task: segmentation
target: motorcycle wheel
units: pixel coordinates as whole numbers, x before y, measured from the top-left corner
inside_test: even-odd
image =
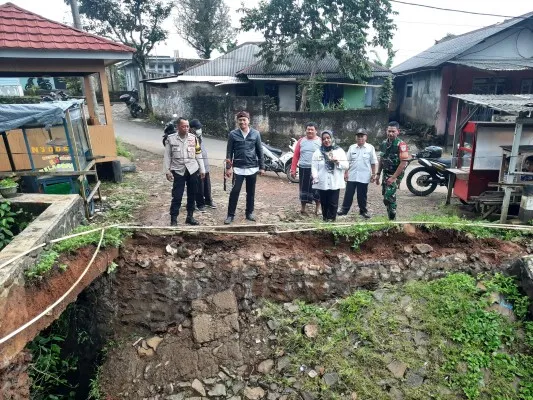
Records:
[[[286,165],[285,169],[285,173],[288,179],[291,183],[299,183],[299,176],[298,169],[296,170],[296,174],[295,178],[292,177],[290,171],[291,173],[291,168],[292,160],[289,160]]]
[[[436,189],[437,185],[437,177],[431,174],[427,171],[425,167],[416,167],[408,174],[406,182],[408,188],[414,195],[419,196],[426,196],[432,193]],[[427,182],[431,179],[435,180],[432,182]]]
[[[134,118],[138,118],[139,114],[139,110],[136,108],[131,108],[130,111],[131,116]]]

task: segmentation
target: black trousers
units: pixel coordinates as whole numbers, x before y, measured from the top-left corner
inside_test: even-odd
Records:
[[[340,190],[338,189],[336,190],[319,190],[323,219],[324,221],[328,220],[335,221],[336,219],[339,200]]]
[[[243,181],[246,180],[246,215],[253,213],[254,209],[255,191],[257,177],[257,173],[252,175],[239,175],[235,174],[235,181],[232,189],[230,193],[229,203],[228,208],[228,216],[235,216],[239,195],[242,187]]]
[[[198,208],[203,207],[207,204],[212,204],[210,175],[207,171],[203,180],[199,176],[198,184],[198,188],[196,196],[196,205]]]
[[[194,210],[195,196],[196,196],[199,177],[199,170],[192,174],[191,175],[187,169],[184,175],[180,175],[173,171],[172,172],[173,178],[174,176],[172,191],[172,197],[170,209],[170,215],[174,217],[178,216],[180,207],[181,207],[185,186],[187,186],[187,215],[192,217]]]
[[[352,205],[355,192],[357,192],[357,201],[360,213],[360,214],[367,213],[367,203],[368,183],[354,182],[348,181],[346,187],[345,194],[342,206],[342,211],[347,213],[350,209]]]

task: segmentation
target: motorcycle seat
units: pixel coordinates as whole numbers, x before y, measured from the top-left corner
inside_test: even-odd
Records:
[[[436,159],[434,161],[443,165],[447,168],[450,168],[451,166],[451,159]]]
[[[262,144],[270,151],[277,156],[281,156],[283,152],[282,150],[271,146],[265,143]]]

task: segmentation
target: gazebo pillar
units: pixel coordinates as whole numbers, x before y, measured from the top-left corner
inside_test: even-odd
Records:
[[[100,85],[102,92],[102,97],[106,121],[106,125],[112,126],[113,124],[112,111],[110,99],[109,94],[107,78],[105,68],[101,68],[98,72],[99,75]]]
[[[99,119],[97,116],[97,112],[96,110],[97,104],[94,105],[93,98],[90,94],[92,90],[92,86],[90,83],[90,75],[85,75],[83,78],[85,90],[85,96],[87,104],[89,115],[90,125],[100,125]]]

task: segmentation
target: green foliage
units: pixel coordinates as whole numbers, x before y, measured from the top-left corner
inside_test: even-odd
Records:
[[[169,16],[174,4],[164,0],[79,0],[79,10],[84,20],[84,29],[120,42],[135,49],[133,56],[133,61],[140,69],[142,77],[146,78],[146,59],[153,49],[155,45],[167,39],[169,34],[163,27],[163,23]]]
[[[375,224],[356,223],[350,226],[337,226],[333,225],[325,227],[325,230],[332,232],[336,243],[343,239],[352,243],[352,247],[354,250],[358,250],[362,244],[366,242],[371,237],[372,233],[380,231],[386,231],[394,227],[384,218],[382,218],[383,223]],[[373,222],[381,222],[379,218],[375,218]]]
[[[430,398],[507,399],[530,399],[533,392],[533,348],[523,352],[533,341],[533,325],[528,322],[514,322],[488,309],[488,297],[493,289],[511,294],[506,299],[512,302],[516,311],[516,303],[511,299],[519,291],[511,279],[497,275],[484,275],[480,280],[489,289],[486,295],[476,287],[476,278],[460,273],[430,282],[410,282],[402,287],[385,289],[379,298],[368,291],[358,291],[346,298],[322,305],[297,302],[298,310],[290,312],[280,305],[269,303],[260,311],[264,318],[276,320],[280,327],[277,332],[279,349],[283,349],[291,361],[287,371],[295,375],[303,389],[322,399],[341,399],[344,393],[358,392],[372,399],[389,399],[388,388],[378,383],[385,381],[396,387],[400,385],[405,398],[424,400]],[[416,389],[392,379],[387,366],[393,359],[407,364],[408,372],[423,370],[424,384]],[[327,372],[339,373],[340,384],[327,388],[320,378],[311,378],[299,372],[300,365],[306,366],[307,370],[324,366]],[[311,339],[302,334],[302,328],[308,324],[318,325],[318,336]],[[276,371],[272,371],[267,380],[283,385],[287,384]],[[425,344],[417,345],[412,338],[421,333],[426,335]],[[438,397],[444,385],[453,391],[449,397]],[[517,334],[523,330],[525,335]]]
[[[380,89],[380,94],[378,99],[378,103],[380,107],[388,109],[393,93],[393,76],[389,76],[385,78],[381,88]]]
[[[41,98],[37,96],[31,95],[28,95],[24,96],[0,96],[0,104],[37,104],[41,102]]]
[[[190,45],[195,49],[199,57],[210,60],[213,50],[226,47],[225,50],[231,49],[236,36],[236,31],[232,26],[230,15],[230,10],[223,0],[182,0],[176,3],[178,17],[175,18],[175,26],[179,35]]]
[[[51,250],[42,253],[37,263],[25,271],[25,276],[30,280],[43,279],[44,276],[56,266],[62,273],[68,268],[67,264],[59,263],[60,253],[73,252],[81,248],[89,246],[95,246],[99,243],[101,232],[96,231],[88,234],[67,239],[54,245]],[[105,232],[101,247],[103,248],[110,247],[119,247],[124,239],[129,235],[128,231],[115,228],[109,228]],[[79,226],[71,234],[83,232],[95,229],[95,226]]]
[[[77,360],[74,356],[65,358],[61,353],[61,346],[66,337],[59,333],[52,332],[47,336],[39,335],[31,342],[27,346],[32,354],[32,363],[29,369],[29,375],[32,381],[31,388],[31,399],[36,400],[46,400],[75,399],[75,391],[76,387],[70,384],[67,379],[68,374],[77,369]]]
[[[519,292],[515,278],[511,276],[506,276],[500,273],[496,273],[486,284],[487,288],[490,292],[497,292],[504,296],[506,300],[513,303],[513,309],[518,318],[522,319],[526,317],[528,311],[529,303],[528,297],[523,295]]]
[[[337,0],[264,0],[255,8],[243,8],[239,10],[245,14],[240,20],[243,31],[260,31],[265,38],[259,54],[266,62],[271,67],[277,64],[287,64],[288,55],[296,53],[308,60],[320,61],[328,54],[337,59],[341,71],[355,81],[370,75],[370,69],[367,63],[367,46],[381,47],[391,51],[391,42],[395,26],[391,17],[394,13],[388,0],[377,2],[363,2],[356,0],[341,1]]]
[[[51,250],[41,254],[37,263],[25,271],[25,275],[29,280],[40,279],[56,265],[59,258],[59,253],[55,251]]]
[[[89,389],[88,400],[100,400],[104,398],[101,392],[100,387],[100,381],[101,367],[102,366],[98,367],[95,376],[90,381]]]
[[[81,96],[82,94],[82,78],[76,77],[69,77],[65,78],[66,83],[66,87],[71,96]]]
[[[133,154],[125,147],[124,143],[121,139],[117,137],[116,140],[117,155],[120,156],[128,158],[126,159],[132,160],[133,158]]]
[[[25,212],[21,209],[13,210],[10,202],[6,201],[2,201],[0,204],[0,250],[2,249],[13,240],[14,236],[21,232],[28,225],[32,218],[31,214]]]
[[[14,179],[10,178],[5,178],[1,180],[0,181],[0,188],[6,188],[17,187],[18,185],[18,184]]]

